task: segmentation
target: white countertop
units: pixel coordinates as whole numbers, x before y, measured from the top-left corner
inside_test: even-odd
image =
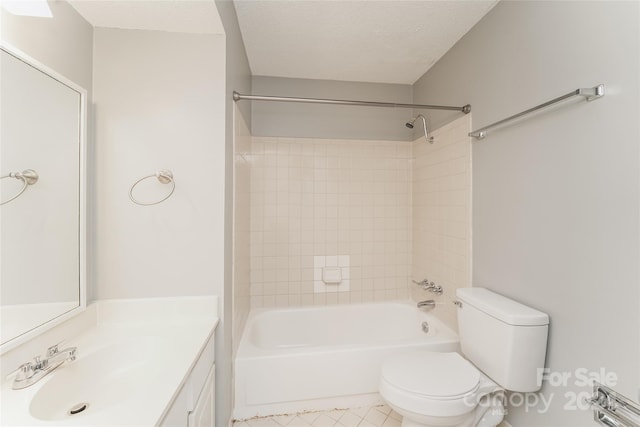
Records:
[[[3,380],[1,388],[0,424],[4,426],[25,425],[71,425],[93,426],[108,425],[153,426],[160,422],[167,408],[177,394],[218,323],[217,297],[191,297],[154,299],[97,301],[88,310],[95,310],[95,323],[79,334],[66,340],[59,348],[78,347],[77,361],[65,363],[38,382],[22,390],[12,390],[13,377]],[[66,413],[74,403],[86,402],[90,405],[84,412],[71,416]]]

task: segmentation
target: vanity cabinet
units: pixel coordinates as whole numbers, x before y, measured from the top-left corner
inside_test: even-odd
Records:
[[[160,427],[213,427],[215,423],[215,375],[214,352],[214,335],[211,335],[205,347],[193,368],[187,375],[184,384],[160,423]]]
[[[194,407],[193,411],[189,412],[187,427],[212,427],[215,423],[215,364],[211,369],[208,375],[203,389]]]

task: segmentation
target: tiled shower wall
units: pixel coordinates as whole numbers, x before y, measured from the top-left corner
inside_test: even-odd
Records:
[[[411,143],[397,141],[327,140],[252,137],[251,195],[251,307],[314,305],[376,301],[409,298],[411,207]],[[349,290],[344,292],[314,292],[314,256],[349,256]]]
[[[251,177],[250,173],[251,137],[249,129],[242,115],[235,109],[234,152],[234,211],[233,232],[234,236],[233,257],[233,350],[235,354],[250,308],[250,193]]]
[[[419,281],[426,278],[444,287],[444,295],[437,296],[412,284],[411,289],[412,298],[417,301],[428,299],[435,299],[437,303],[435,315],[457,330],[456,313],[454,303],[456,288],[471,286],[471,139],[468,135],[472,121],[469,116],[464,116],[432,132],[435,139],[434,144],[426,144],[422,137],[413,142],[414,163],[412,169],[412,199],[413,203],[412,236],[412,277]]]

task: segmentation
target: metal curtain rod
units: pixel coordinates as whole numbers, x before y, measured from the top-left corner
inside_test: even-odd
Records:
[[[253,95],[244,95],[234,91],[233,96],[233,101],[247,100],[264,101],[287,102],[322,104],[380,107],[406,108],[419,109],[430,109],[441,110],[460,111],[466,114],[471,113],[471,106],[468,104],[462,107],[450,106],[411,104],[365,101],[348,100],[326,99],[306,98],[284,97]]]
[[[579,88],[571,92],[534,107],[484,127],[471,132],[468,135],[477,139],[481,139],[485,138],[488,130],[524,116],[575,96],[584,96],[588,102],[602,97],[605,93],[605,86],[601,84],[592,88]]]

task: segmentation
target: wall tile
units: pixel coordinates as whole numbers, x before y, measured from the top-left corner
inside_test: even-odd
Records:
[[[348,304],[411,298],[417,300],[435,298],[438,303],[435,314],[456,329],[456,312],[452,303],[457,288],[470,286],[471,268],[471,140],[466,136],[470,128],[470,118],[466,116],[432,132],[437,142],[431,146],[419,138],[412,143],[380,141],[322,140],[294,138],[251,138],[251,171],[247,174],[250,190],[249,249],[251,268],[250,303],[253,308],[309,305]],[[320,265],[342,267],[348,255],[349,267],[342,269],[343,280],[349,280],[349,292],[316,292],[321,275]],[[443,286],[445,291],[440,298],[409,284],[411,279],[421,280],[426,277]]]
[[[250,229],[262,230],[263,219],[261,215],[251,215],[255,204],[251,197],[251,182],[259,171],[251,167],[251,138],[249,129],[241,114],[236,112],[234,147],[234,216],[233,227],[234,239],[233,262],[233,342],[234,354],[237,349],[250,307],[258,307],[262,305],[262,299],[258,302],[257,297],[263,295],[263,283],[262,268],[251,271],[251,265],[256,265],[264,266],[264,257],[255,255],[251,247],[257,248],[264,240],[264,232],[258,231],[254,234],[250,233]],[[259,206],[255,206],[256,212],[261,213]],[[255,287],[250,286],[252,281],[259,285]]]
[[[406,142],[252,137],[251,201],[251,303],[253,307],[300,305],[346,304],[402,298],[407,298],[411,256],[410,226],[411,220],[411,142]],[[341,266],[341,257],[349,256],[350,266],[343,273],[343,279],[349,281],[349,291],[314,295],[314,256],[326,257],[327,265]],[[280,288],[270,285],[283,282]]]
[[[426,278],[444,287],[444,293],[440,297],[411,284],[411,295],[414,300],[435,299],[438,304],[434,313],[450,326],[457,330],[456,312],[453,302],[457,288],[471,286],[471,224],[470,220],[471,204],[471,139],[466,135],[470,130],[470,117],[465,116],[434,131],[435,144],[427,144],[421,139],[417,139],[412,145],[414,156],[412,171],[412,228],[411,275],[417,282]]]

